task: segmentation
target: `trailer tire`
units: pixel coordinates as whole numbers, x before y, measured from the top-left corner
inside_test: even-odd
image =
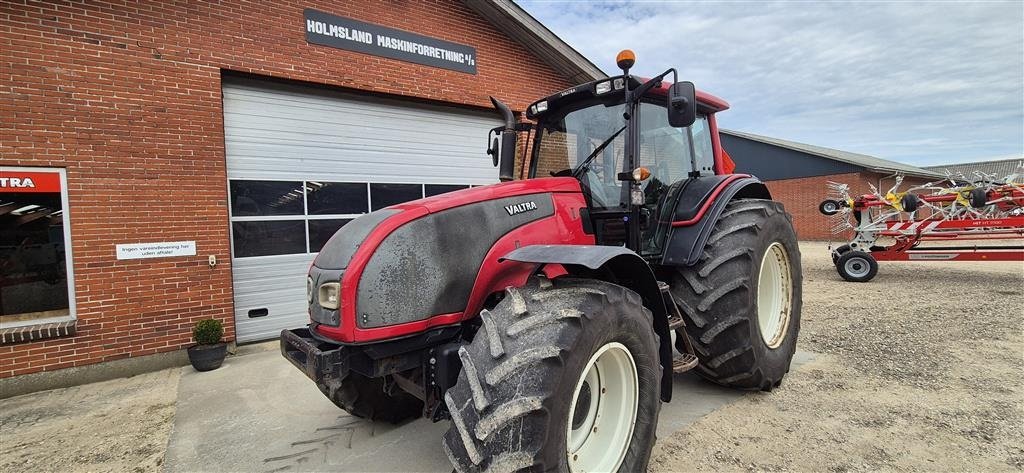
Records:
[[[326,384],[317,382],[320,391],[337,406],[354,416],[374,421],[383,421],[396,424],[408,419],[422,416],[423,410],[423,402],[414,396],[399,389],[390,394],[385,390],[385,378],[369,378],[354,372],[348,375],[341,383],[340,387],[332,392]]]
[[[505,297],[493,310],[480,312],[482,325],[472,342],[458,350],[463,366],[456,384],[443,396],[453,422],[443,438],[443,448],[457,472],[496,471],[646,471],[654,441],[660,406],[661,369],[652,315],[636,293],[621,286],[597,280],[562,278],[551,280],[535,276],[522,288],[507,288]]]
[[[831,255],[833,264],[837,264],[839,257],[843,254],[851,250],[851,246],[849,244],[845,244],[838,247],[833,250]]]
[[[759,199],[743,199],[730,202],[721,216],[706,244],[700,261],[694,267],[677,267],[670,286],[673,297],[682,310],[693,346],[700,363],[696,369],[699,374],[715,383],[736,388],[767,391],[779,386],[790,365],[795,350],[800,324],[802,279],[799,250],[791,218],[779,202]]]
[[[868,282],[877,274],[878,268],[877,261],[869,253],[861,251],[851,251],[841,255],[836,263],[836,268],[840,275],[844,279],[851,282]]]
[[[901,202],[901,206],[904,212],[912,213],[916,211],[920,207],[922,200],[915,194],[908,193],[902,197]]]
[[[975,188],[970,191],[969,200],[970,205],[974,208],[981,208],[985,207],[988,201],[988,193],[986,189],[982,188]]]
[[[838,213],[841,207],[841,204],[838,200],[827,199],[822,201],[819,205],[819,212],[825,215],[829,216],[834,215]]]

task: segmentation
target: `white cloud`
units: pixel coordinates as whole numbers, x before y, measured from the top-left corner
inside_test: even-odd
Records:
[[[675,66],[683,78],[729,101],[733,108],[719,116],[721,126],[922,165],[972,160],[997,155],[1024,155],[1024,2],[830,3],[789,2],[773,3],[705,2],[642,3],[616,2],[521,2],[525,9],[609,74],[617,73],[613,58],[620,49],[633,49],[639,58],[633,73],[650,76]]]

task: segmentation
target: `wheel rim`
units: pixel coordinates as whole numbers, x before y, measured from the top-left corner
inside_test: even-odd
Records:
[[[836,212],[837,208],[836,204],[832,202],[826,202],[823,206],[825,211],[829,213]]]
[[[567,424],[566,437],[567,462],[572,472],[604,472],[615,471],[620,467],[628,449],[636,420],[639,384],[635,362],[629,350],[621,343],[611,342],[603,346],[591,357],[576,384]]]
[[[866,276],[870,270],[870,265],[866,259],[858,257],[854,257],[847,260],[844,264],[845,271],[850,275],[858,278]]]
[[[757,307],[758,323],[761,335],[764,342],[768,347],[774,349],[781,345],[785,338],[790,316],[792,296],[792,281],[788,254],[780,242],[774,242],[769,246],[764,255],[761,264],[758,282]]]

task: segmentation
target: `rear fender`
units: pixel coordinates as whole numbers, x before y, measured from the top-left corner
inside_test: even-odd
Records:
[[[652,270],[646,261],[634,252],[624,247],[588,245],[534,245],[520,248],[505,255],[501,260],[532,264],[535,272],[541,265],[554,264],[560,265],[571,275],[601,279],[630,289],[640,295],[645,306],[652,312],[654,319],[654,329],[660,340],[659,356],[663,369],[661,392],[661,399],[666,402],[670,401],[672,394],[672,345],[665,304],[658,287],[658,283]]]
[[[680,194],[677,206],[677,212],[672,223],[672,229],[668,236],[661,264],[668,266],[692,266],[698,262],[703,253],[703,249],[726,205],[734,199],[747,198],[772,199],[767,186],[756,177],[740,174],[716,176],[717,180],[709,185],[693,186],[691,192],[684,188]]]

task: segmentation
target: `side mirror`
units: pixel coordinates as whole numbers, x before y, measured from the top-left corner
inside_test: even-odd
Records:
[[[492,157],[493,166],[497,167],[499,162],[499,141],[496,136],[491,142],[491,143],[487,150],[487,154]]]
[[[674,127],[687,127],[693,124],[696,119],[696,93],[694,83],[685,81],[675,83],[670,87],[667,99],[667,111],[669,124]]]

